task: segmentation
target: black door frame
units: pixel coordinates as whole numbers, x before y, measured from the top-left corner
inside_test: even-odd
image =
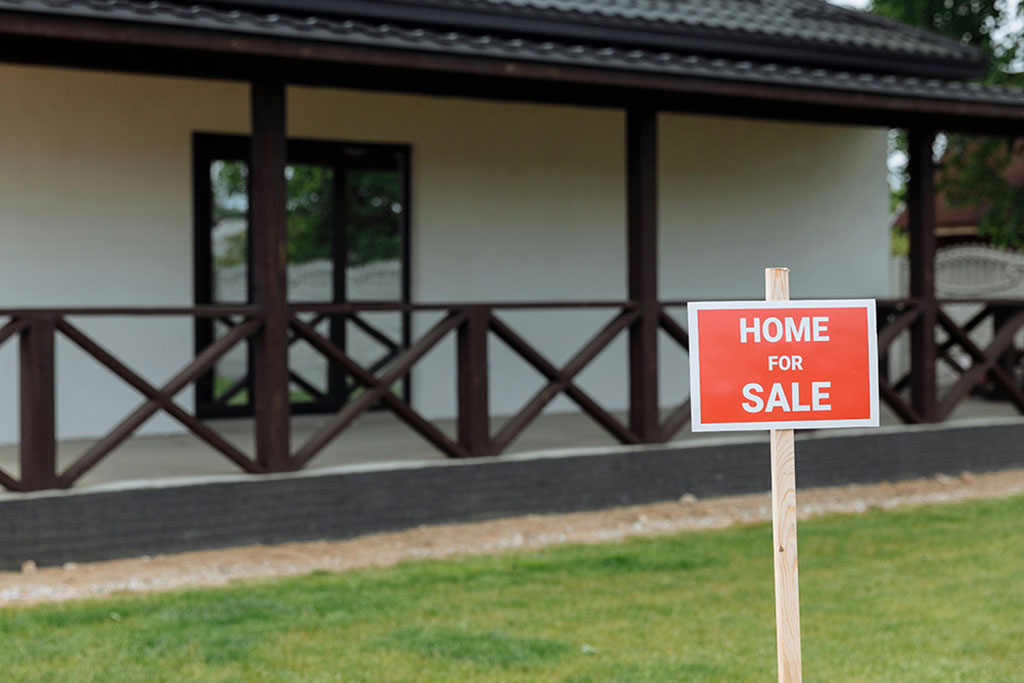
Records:
[[[287,143],[287,164],[316,164],[333,167],[335,174],[332,219],[333,302],[341,303],[347,300],[346,175],[346,171],[364,168],[393,167],[397,158],[401,181],[401,301],[406,304],[411,300],[410,191],[410,147],[406,145],[333,140],[289,139]],[[211,229],[213,202],[210,180],[210,164],[216,160],[238,160],[250,163],[250,137],[245,135],[202,133],[193,133],[193,298],[197,305],[213,305]],[[195,410],[199,418],[251,417],[252,413],[251,392],[246,405],[219,404],[214,399],[214,373],[213,369],[196,381]],[[352,390],[345,373],[329,362],[326,399],[290,404],[292,414],[312,414],[338,411]],[[195,325],[194,347],[196,355],[214,341],[214,319],[198,318]],[[345,315],[329,316],[331,342],[341,348],[345,348]],[[408,312],[402,314],[402,348],[407,348],[411,340],[411,321]],[[411,377],[403,378],[403,392],[408,402],[411,393]],[[253,355],[250,350],[246,386],[251,391],[252,361]],[[248,231],[247,259],[251,257],[251,232]],[[247,292],[251,293],[251,268],[248,268]],[[357,156],[350,153],[357,148],[360,152]]]

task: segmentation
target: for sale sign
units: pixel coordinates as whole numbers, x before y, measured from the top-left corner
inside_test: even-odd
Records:
[[[878,426],[877,342],[874,300],[807,300],[801,301],[692,302],[688,305],[692,430],[715,431]]]

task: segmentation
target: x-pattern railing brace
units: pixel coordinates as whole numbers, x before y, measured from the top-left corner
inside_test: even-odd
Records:
[[[390,352],[374,361],[372,365],[365,369],[372,375],[376,375],[379,371],[394,361],[398,355],[398,351]],[[350,378],[346,378],[344,389],[345,401],[351,396],[352,392],[361,387],[366,386],[362,383]]]
[[[900,392],[880,376],[879,379],[879,389],[880,395],[897,415],[905,422],[915,424],[923,422],[923,418],[917,410],[903,400],[899,393]]]
[[[57,479],[59,488],[67,488],[127,439],[137,429],[154,414],[162,409],[180,421],[194,433],[249,472],[262,472],[261,468],[215,432],[179,407],[173,401],[173,397],[203,374],[238,342],[254,334],[263,325],[261,320],[251,319],[232,328],[228,333],[206,348],[188,365],[158,390],[121,363],[65,320],[58,320],[58,330],[147,397],[146,401],[90,448]]]
[[[465,457],[469,455],[464,449],[391,392],[392,385],[403,377],[419,360],[462,322],[465,317],[460,313],[450,313],[396,359],[385,373],[378,377],[367,371],[336,346],[295,316],[291,315],[290,324],[293,330],[329,359],[351,374],[355,379],[366,387],[365,391],[345,405],[321,430],[316,433],[294,454],[294,466],[300,469],[358,417],[379,400],[383,400],[386,406],[411,427],[452,457]]]
[[[639,442],[638,437],[618,420],[604,409],[576,384],[573,380],[618,334],[635,320],[637,314],[633,311],[623,311],[592,338],[562,369],[558,369],[506,324],[494,315],[490,316],[489,327],[496,335],[548,380],[548,384],[539,391],[518,414],[508,421],[494,438],[492,445],[495,453],[500,453],[538,416],[545,406],[559,394],[563,392],[621,443],[634,444]]]
[[[243,377],[239,378],[217,397],[214,402],[222,407],[228,405],[229,401],[246,388],[250,388],[251,380],[250,374],[246,373]],[[288,374],[290,380],[317,399],[322,399],[326,398],[323,392],[296,372],[289,370]],[[216,318],[230,329],[239,324],[230,317],[223,316]],[[323,314],[319,314],[306,323],[314,328],[327,317]],[[289,347],[299,340],[299,336],[291,335],[286,343]]]
[[[667,441],[686,425],[690,419],[690,398],[678,405],[665,419],[660,426],[662,441]],[[673,319],[663,308],[659,313],[659,327],[664,331],[685,350],[689,353],[689,333]]]
[[[374,373],[395,358],[401,347],[382,332],[354,313],[345,317],[373,339],[387,349],[387,354],[373,365],[369,370]],[[216,398],[215,402],[219,405],[227,405],[232,398],[250,386],[251,379],[247,373],[231,385]],[[327,398],[322,391],[295,371],[289,370],[289,379],[300,388],[319,400]],[[327,318],[326,314],[321,313],[316,315],[308,321],[302,323],[313,329]],[[238,322],[229,317],[223,316],[216,319],[232,329]],[[304,338],[294,333],[289,337],[288,342],[289,347]]]
[[[1003,368],[998,365],[1000,357],[1013,343],[1013,338],[1024,323],[1024,312],[1018,313],[1003,324],[988,347],[983,350],[941,309],[937,312],[939,324],[976,362],[964,373],[943,400],[940,406],[940,414],[945,418],[984,375],[988,374],[1005,389],[1019,410],[1024,413],[1024,394],[1013,378]]]
[[[879,391],[881,397],[900,418],[906,422],[913,423],[923,422],[923,418],[918,411],[901,397],[900,393],[910,381],[909,373],[893,385],[880,372],[879,379]],[[879,330],[877,346],[879,358],[884,358],[890,346],[901,333],[909,329],[920,319],[922,312],[919,306],[914,305],[908,310],[900,311],[896,318]]]
[[[0,469],[0,486],[12,491],[22,491],[23,489],[21,483]]]
[[[915,306],[909,310],[903,311],[893,320],[887,324],[878,333],[878,338],[877,347],[880,356],[884,354],[899,334],[908,329],[920,318],[921,314],[920,308]]]
[[[159,403],[158,408],[163,410],[176,419],[185,427],[244,469],[250,472],[261,472],[260,468],[237,448],[214,430],[173,402],[173,395],[168,395],[148,382],[120,361],[76,327],[61,318],[57,322],[57,329],[91,356],[150,400]]]
[[[941,361],[962,377],[965,371],[956,361],[949,356],[949,351],[958,345],[955,335],[950,335],[946,340],[936,347],[936,358]],[[891,342],[904,329],[898,326],[903,318],[901,317],[888,326],[880,333],[879,342],[879,351],[880,357]],[[968,334],[993,314],[993,307],[985,306],[960,328]],[[912,373],[907,372],[899,380],[891,385],[893,390],[898,393],[904,391],[911,383]],[[920,315],[920,308],[912,312],[916,314],[911,322],[915,322]],[[883,334],[887,335],[887,343],[883,344]]]
[[[28,323],[25,319],[18,318],[8,322],[3,328],[0,328],[0,346],[13,336],[18,334],[24,330]]]
[[[380,344],[392,352],[396,352],[400,350],[400,346],[385,334],[356,314],[352,313],[347,316],[347,319]]]
[[[493,451],[500,454],[525,429],[558,394],[563,392],[622,443],[639,443],[639,438],[595,402],[573,382],[574,378],[625,329],[636,320],[638,313],[633,310],[624,310],[591,338],[561,370],[556,368],[509,327],[495,316],[491,316],[490,327],[500,338],[549,380],[548,384],[536,393],[519,413],[509,420],[493,439]]]

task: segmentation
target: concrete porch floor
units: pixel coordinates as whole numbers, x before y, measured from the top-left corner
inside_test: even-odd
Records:
[[[74,488],[88,488],[117,482],[167,480],[239,473],[239,467],[190,433],[166,436],[143,436],[129,439],[83,477]],[[444,455],[387,411],[375,411],[362,416],[310,462],[307,469],[324,469],[347,465],[364,465],[369,468],[445,460]],[[540,416],[505,453],[521,453],[593,448],[603,451],[620,445],[585,414],[572,413]],[[972,399],[961,404],[947,423],[1019,416],[1010,403]],[[251,419],[209,420],[210,425],[247,454],[254,453],[253,423]],[[330,416],[295,416],[292,421],[292,448],[297,450]],[[92,440],[69,440],[58,443],[59,470],[63,471],[92,444]],[[0,467],[18,477],[18,450],[16,445],[0,446]],[[694,434],[687,426],[674,437],[675,442],[692,442],[702,439],[722,438],[720,433]],[[899,425],[899,420],[883,405],[881,420],[883,425]],[[757,432],[741,432],[728,435],[744,441],[766,438]],[[451,436],[455,430],[453,420],[439,420],[434,423]],[[492,433],[502,425],[506,418],[496,418],[492,423]]]

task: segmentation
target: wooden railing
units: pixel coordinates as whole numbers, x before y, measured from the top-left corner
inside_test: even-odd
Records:
[[[273,461],[286,464],[276,469],[302,469],[365,412],[376,405],[387,410],[447,456],[460,458],[502,454],[557,396],[565,397],[621,444],[669,440],[689,422],[689,402],[657,408],[657,434],[645,437],[581,387],[578,376],[613,342],[639,325],[644,312],[631,301],[400,304],[386,303],[291,305],[286,323],[292,340],[303,340],[359,386],[324,426],[296,449]],[[266,322],[255,306],[181,308],[0,309],[0,345],[18,338],[20,371],[20,479],[0,470],[0,487],[21,491],[70,487],[127,440],[148,419],[162,410],[245,472],[259,473],[271,470],[174,401],[176,395],[210,371],[214,364],[235,346],[263,333]],[[918,423],[947,418],[961,401],[979,390],[1009,401],[1024,413],[1024,392],[1019,374],[1024,353],[1017,342],[1024,327],[1024,301],[964,300],[941,302],[930,317],[924,314],[926,304],[916,300],[879,301],[880,394],[885,403],[905,422]],[[60,334],[140,393],[145,400],[60,472],[56,464],[55,337]],[[169,316],[232,319],[227,331],[161,386],[155,387],[69,320],[97,316]],[[441,318],[406,346],[388,345],[386,359],[363,366],[316,328],[317,321],[342,319],[358,325],[362,315],[370,312],[429,313]],[[451,437],[392,389],[432,350],[449,337],[456,339],[457,433]],[[506,311],[549,310],[607,310],[609,319],[563,365],[554,364],[508,320]],[[519,410],[492,433],[489,400],[488,340],[492,335],[544,377],[544,383]],[[672,311],[686,306],[682,301],[662,301],[655,311],[657,327],[685,352],[689,336]],[[933,359],[911,358],[912,337],[926,335],[923,320],[936,319],[932,340]],[[970,306],[976,308],[968,319],[958,323],[950,309]],[[956,381],[935,383],[934,372],[947,367]],[[914,376],[925,371],[933,373],[930,383]],[[258,418],[288,421],[288,414]],[[921,395],[921,387],[936,387],[929,395]]]
[[[1024,353],[1019,340],[1024,329],[1024,300],[994,299],[949,299],[931,304],[914,300],[883,300],[878,302],[880,378],[879,386],[882,399],[906,423],[938,422],[948,419],[961,402],[976,393],[1010,402],[1024,414],[1024,394],[1022,390],[1021,363]],[[917,358],[905,357],[900,368],[892,348],[901,337],[908,341],[915,334],[930,337],[931,343],[923,347],[931,353]],[[914,385],[919,373],[931,373],[930,381],[919,383],[934,388],[927,392],[914,392]],[[928,330],[921,327],[927,319],[935,319],[934,329]],[[913,342],[905,345],[905,356],[910,356],[915,351]],[[952,378],[947,383],[937,380],[941,372]],[[952,313],[957,308],[965,320],[957,321]],[[925,314],[929,305],[935,306],[931,316]]]
[[[174,397],[208,371],[214,363],[237,344],[259,332],[262,324],[255,309],[247,307],[191,307],[187,308],[106,308],[47,310],[2,310],[0,315],[10,319],[0,331],[0,345],[15,336],[19,336],[20,430],[20,480],[0,470],[0,485],[12,490],[36,490],[52,488],[68,488],[122,444],[144,423],[161,410],[176,419],[191,432],[247,472],[260,472],[261,468],[225,438],[173,401]],[[155,387],[68,320],[72,316],[165,316],[210,317],[241,314],[245,320],[198,355],[161,387]],[[59,333],[144,396],[146,400],[77,458],[62,472],[58,471],[56,457],[55,356],[55,337]]]
[[[365,390],[349,402],[320,430],[293,454],[294,466],[304,466],[363,413],[380,402],[397,417],[449,457],[472,457],[501,454],[557,396],[564,395],[621,444],[643,443],[642,438],[580,387],[575,378],[610,344],[636,324],[640,314],[631,302],[540,302],[489,304],[344,304],[293,306],[289,324],[293,332],[358,382]],[[357,317],[361,312],[396,312],[439,312],[445,316],[391,361],[381,374],[362,366],[301,318],[300,314]],[[417,362],[449,335],[457,337],[457,439],[452,439],[390,390],[394,383],[410,372]],[[555,365],[501,316],[503,310],[610,309],[611,317],[561,368]],[[493,335],[546,379],[546,383],[492,435],[489,402],[488,335]],[[689,402],[674,409],[661,426],[663,440],[676,433],[689,419]],[[666,332],[686,348],[686,332],[663,310],[658,321]]]

